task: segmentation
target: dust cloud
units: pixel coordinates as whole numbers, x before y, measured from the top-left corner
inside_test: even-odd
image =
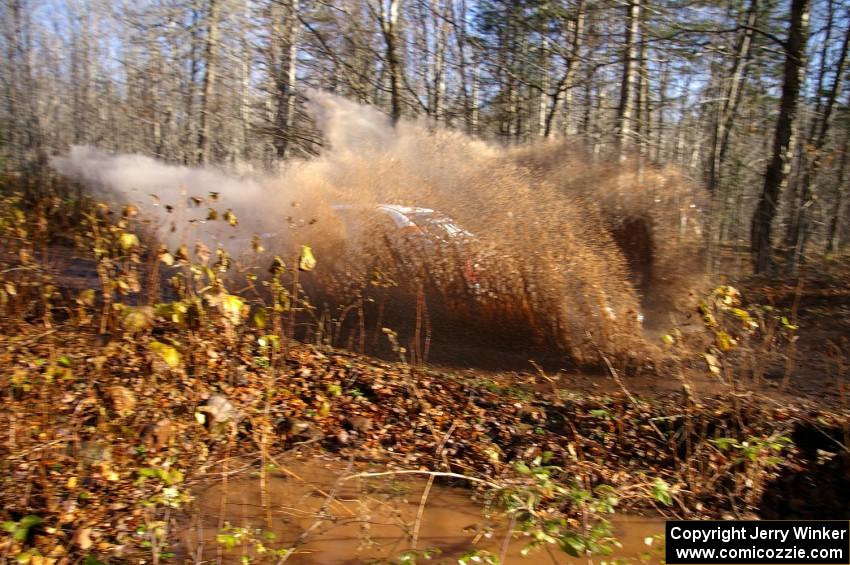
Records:
[[[426,355],[432,339],[467,340],[518,348],[539,347],[560,352],[580,363],[597,359],[599,350],[613,356],[639,356],[647,349],[642,333],[643,316],[679,306],[698,282],[702,196],[672,169],[638,168],[633,164],[597,165],[580,149],[565,140],[509,149],[419,122],[403,120],[394,126],[381,112],[324,92],[311,91],[307,109],[326,140],[323,152],[314,159],[288,161],[276,175],[250,173],[240,176],[219,169],[171,165],[138,155],[115,155],[90,147],[73,147],[69,154],[52,160],[55,170],[118,199],[133,202],[157,225],[156,235],[169,246],[197,241],[226,246],[234,255],[242,246],[243,267],[249,270],[249,241],[258,235],[269,252],[291,259],[303,243],[314,247],[319,267],[300,278],[311,307],[305,310],[301,338],[359,349],[378,346],[382,326],[394,327],[420,359]],[[381,204],[425,209],[405,212],[422,215],[413,236],[398,228]],[[220,219],[227,208],[235,213],[240,223],[235,228]],[[265,272],[267,256],[253,257],[257,269]]]

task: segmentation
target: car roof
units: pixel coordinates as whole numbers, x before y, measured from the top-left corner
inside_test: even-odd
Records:
[[[376,210],[384,213],[391,218],[398,228],[411,227],[415,227],[416,225],[409,216],[413,214],[433,214],[434,210],[429,208],[413,207],[390,204],[380,204],[373,206],[345,204],[335,204],[330,207],[336,211],[361,210],[365,211],[372,210]]]
[[[406,206],[395,204],[377,204],[373,206],[365,205],[341,204],[334,204],[330,208],[339,211],[359,210],[363,211],[376,210],[385,214],[392,219],[397,228],[420,227],[415,220],[417,216],[434,216],[426,220],[431,224],[441,226],[450,236],[467,235],[473,235],[459,226],[450,218],[430,208]]]

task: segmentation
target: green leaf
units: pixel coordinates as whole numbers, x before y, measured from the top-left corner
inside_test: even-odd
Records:
[[[163,470],[160,474],[163,481],[170,485],[177,484],[183,482],[184,478],[183,472],[178,469],[173,469],[169,470]]]
[[[708,440],[714,444],[722,451],[727,451],[734,447],[739,447],[738,441],[733,438],[724,437]]]
[[[26,515],[17,522],[11,521],[2,522],[2,529],[7,532],[10,533],[15,541],[22,542],[26,541],[31,528],[39,524],[44,520],[40,517],[35,515]]]
[[[141,468],[137,470],[137,474],[142,478],[152,478],[158,476],[157,470],[152,468]]]
[[[522,461],[516,461],[514,464],[514,468],[519,475],[528,476],[532,474],[530,469],[527,464]]]
[[[670,492],[668,483],[659,477],[656,477],[652,485],[652,495],[655,500],[667,506],[671,506],[673,502],[672,496]]]
[[[582,557],[586,548],[585,542],[575,533],[570,532],[561,537],[561,547],[564,552],[574,557]]]
[[[227,551],[232,550],[236,546],[237,542],[236,536],[229,534],[217,534],[216,539],[217,543],[224,546]]]
[[[15,560],[22,565],[30,564],[34,557],[38,557],[41,556],[40,552],[36,549],[32,548],[21,553],[15,556]]]

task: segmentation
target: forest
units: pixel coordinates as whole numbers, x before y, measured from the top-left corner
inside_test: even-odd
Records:
[[[660,563],[665,559],[664,519],[850,519],[850,409],[846,379],[850,346],[850,204],[847,197],[850,130],[850,5],[829,0],[0,0],[0,564],[149,563]]]

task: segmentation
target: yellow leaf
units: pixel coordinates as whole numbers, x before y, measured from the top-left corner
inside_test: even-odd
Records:
[[[734,339],[727,333],[723,331],[718,331],[715,335],[715,341],[716,345],[721,351],[726,352],[730,350],[734,347],[736,343]]]
[[[267,324],[268,320],[268,310],[264,307],[259,307],[255,312],[253,316],[253,321],[256,328],[261,329],[265,328]]]
[[[149,346],[149,349],[160,356],[170,368],[175,368],[180,364],[181,358],[180,353],[173,347],[157,341],[152,341]]]
[[[134,307],[121,304],[113,305],[119,312],[122,327],[127,331],[132,332],[139,332],[148,328],[152,325],[154,317],[154,312],[152,308],[145,306]]]
[[[96,293],[93,289],[87,289],[80,292],[77,299],[78,304],[86,306],[93,306],[95,302]]]
[[[750,318],[750,314],[745,310],[738,308],[732,308],[732,313],[737,317],[743,321],[747,322]]]
[[[328,416],[330,414],[331,406],[329,402],[325,401],[323,401],[318,412],[319,416],[323,418]]]
[[[242,312],[244,305],[244,301],[239,297],[231,294],[227,294],[222,297],[220,304],[223,312],[226,317],[235,323],[239,323],[241,320]]]
[[[298,260],[299,270],[307,272],[315,268],[317,262],[310,247],[302,244],[300,256]]]
[[[704,354],[704,357],[707,363],[709,369],[712,374],[719,375],[721,371],[720,368],[719,363],[717,359],[714,355],[708,354]]]
[[[179,247],[175,253],[174,257],[179,261],[184,262],[189,262],[189,251],[187,245],[184,244],[179,246]]]
[[[139,246],[139,240],[136,235],[131,233],[126,232],[121,234],[119,238],[118,242],[120,246],[124,251],[128,251]]]

